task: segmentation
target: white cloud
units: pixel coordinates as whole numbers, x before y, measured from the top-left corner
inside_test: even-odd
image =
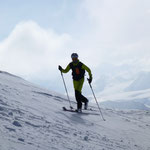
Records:
[[[0,69],[2,70],[6,70],[13,73],[29,78],[33,77],[42,78],[41,74],[48,78],[49,73],[50,74],[54,76],[54,74],[50,73],[56,68],[59,62],[63,62],[63,58],[64,54],[66,51],[67,44],[71,41],[71,39],[70,35],[66,34],[59,35],[52,30],[51,29],[47,29],[47,30],[40,27],[39,25],[32,21],[28,21],[26,22],[22,22],[16,25],[14,29],[10,34],[7,39],[4,40],[0,42]]]
[[[147,65],[141,64],[141,60],[146,59],[148,63],[150,55],[150,43],[149,45],[150,37],[150,22],[149,15],[145,12],[149,12],[150,1],[146,0],[128,0],[124,1],[116,0],[113,1],[109,0],[85,0],[82,4],[82,12],[86,10],[90,23],[91,21],[93,26],[87,36],[88,40],[90,41],[87,45],[92,55],[92,51],[95,55],[96,59],[99,55],[100,60],[105,62],[114,63],[127,62],[125,61],[136,62],[130,60],[136,60],[137,65],[141,65],[143,67]]]

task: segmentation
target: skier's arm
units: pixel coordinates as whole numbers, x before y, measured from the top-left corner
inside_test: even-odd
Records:
[[[70,68],[70,65],[69,65],[64,69],[62,69],[62,72],[65,73],[69,72]]]
[[[86,70],[88,73],[90,78],[92,79],[92,74],[90,68],[88,67],[84,64],[82,65],[82,69]]]

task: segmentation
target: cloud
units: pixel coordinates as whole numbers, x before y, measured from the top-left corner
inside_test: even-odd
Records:
[[[77,39],[73,38],[69,33],[58,34],[57,32],[50,28],[47,29],[43,28],[33,21],[24,21],[19,23],[18,23],[12,31],[7,38],[0,42],[0,70],[4,70],[9,72],[20,76],[30,81],[41,85],[49,88],[56,91],[64,91],[61,79],[61,77],[57,68],[60,63],[64,69],[71,60],[70,56],[73,51],[79,53],[79,57],[86,63],[89,59],[90,53],[88,55],[88,51],[80,49],[79,43],[82,43]],[[65,77],[70,90],[68,91],[73,91],[72,80],[70,74]],[[94,64],[91,60],[90,62]]]
[[[145,1],[139,0],[140,1],[133,0],[129,0],[123,1],[117,0],[113,1],[107,0],[96,0],[92,1],[86,0],[82,4],[82,11],[86,12],[86,14],[89,18],[89,22],[92,22],[93,27],[90,29],[88,37],[90,42],[87,44],[90,50],[93,46],[93,51],[100,59],[102,61],[119,64],[117,63],[122,62],[135,62],[130,60],[136,60],[137,65],[144,65],[146,64],[141,64],[141,60],[146,59],[148,62],[150,55],[150,47],[149,43],[150,39],[150,27],[149,29],[150,23],[149,16],[148,12],[149,12],[150,1],[144,0]]]
[[[65,53],[66,51],[67,45],[71,40],[71,36],[65,33],[60,35],[55,32],[51,29],[45,29],[41,28],[38,24],[33,21],[25,21],[27,22],[22,22],[16,25],[14,29],[6,39],[0,42],[0,66],[1,70],[6,70],[13,73],[23,76],[27,78],[33,77],[42,78],[42,74],[47,79],[50,73],[52,77],[53,76],[55,75],[51,73],[56,68],[59,62],[63,62],[64,51]]]

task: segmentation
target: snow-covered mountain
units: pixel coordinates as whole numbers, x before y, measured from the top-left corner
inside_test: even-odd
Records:
[[[149,110],[150,108],[150,80],[150,72],[148,71],[141,71],[141,69],[134,67],[136,66],[124,65],[103,64],[99,67],[101,69],[96,73],[97,79],[95,79],[94,85],[94,89],[98,97],[99,101],[105,101],[102,103],[105,108],[118,109],[130,109]]]
[[[106,121],[102,121],[97,108],[94,104],[90,107],[94,110],[93,111],[89,110],[85,111],[81,114],[69,112],[62,111],[62,106],[68,106],[68,102],[66,96],[40,88],[16,76],[10,74],[6,72],[1,71],[0,74],[0,150],[150,150],[150,111],[116,111],[109,109],[102,109]],[[72,106],[75,107],[76,105],[72,99]]]
[[[114,94],[117,93],[124,92],[126,88],[128,88],[135,80],[135,78],[138,72],[133,69],[134,67],[130,65],[121,65],[105,64],[101,64],[101,66],[99,66],[99,70],[96,70],[94,73],[94,80],[95,90],[97,93],[97,94],[101,96],[102,95]]]
[[[137,100],[138,101],[134,100],[130,100],[126,101],[110,101],[102,102],[102,105],[106,107],[106,108],[115,109],[122,109],[120,110],[125,109],[130,109],[134,110],[132,109],[145,110],[150,111],[150,107],[149,103],[150,105],[150,100],[147,100],[146,102],[142,100],[141,101]],[[146,104],[147,102],[147,106]]]
[[[119,80],[120,78],[120,76],[116,76],[112,78],[112,80],[105,78],[105,84],[106,82],[108,83],[103,90],[104,91],[101,91],[99,95],[99,99],[103,99],[105,102],[101,103],[107,108],[120,109],[130,109],[149,110],[150,108],[150,72],[139,72],[138,74],[134,75],[134,78],[132,77],[127,80]]]
[[[150,89],[150,72],[140,72],[138,76],[125,90],[128,91],[137,91],[141,90]]]
[[[104,64],[100,64],[102,65],[98,67],[100,68],[94,72],[94,78],[96,78],[95,80],[96,92],[98,92],[102,95],[112,94],[123,92],[138,91],[143,90],[150,89],[150,72],[148,71],[142,71],[141,69],[134,66],[122,64],[122,65]]]

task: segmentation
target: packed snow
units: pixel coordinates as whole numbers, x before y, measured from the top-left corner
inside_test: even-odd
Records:
[[[122,109],[117,111],[109,109],[102,109],[103,114],[106,120],[107,121],[103,121],[97,109],[96,105],[88,105],[93,110],[83,110],[83,113],[67,112],[63,111],[62,108],[64,106],[69,107],[68,101],[65,95],[63,95],[40,88],[28,82],[23,79],[5,72],[0,71],[0,150],[150,150],[150,111],[130,110],[123,111]],[[74,99],[71,99],[73,107],[75,108],[76,104]]]

